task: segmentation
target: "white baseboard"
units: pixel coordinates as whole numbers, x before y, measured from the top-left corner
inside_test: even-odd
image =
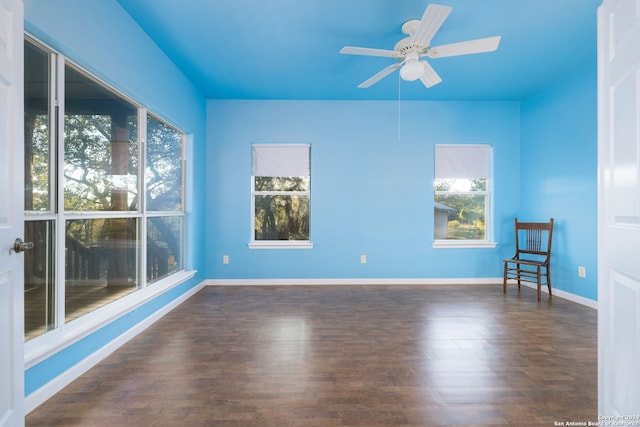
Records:
[[[320,279],[209,279],[204,281],[207,286],[262,286],[285,285],[296,285],[301,286],[305,285],[316,286],[324,285],[328,286],[351,285],[447,285],[459,284],[469,285],[502,283],[503,278],[445,278],[441,279],[427,278],[368,278]]]
[[[205,282],[203,281],[167,304],[125,332],[60,375],[35,391],[25,398],[25,414],[29,413],[90,369],[103,360],[127,342],[143,331],[200,290],[205,286]]]
[[[206,286],[245,286],[302,285],[310,285],[317,286],[326,285],[330,286],[349,285],[430,285],[437,286],[458,284],[463,285],[496,284],[502,285],[503,277],[497,277],[495,278],[457,278],[453,279],[447,278],[391,278],[387,279],[365,278],[335,279],[208,279],[204,281]],[[554,288],[552,291],[553,295],[597,310],[598,306],[597,301],[592,300]],[[537,290],[537,285],[523,282],[523,286],[527,286]],[[542,291],[548,293],[546,287],[543,287]]]

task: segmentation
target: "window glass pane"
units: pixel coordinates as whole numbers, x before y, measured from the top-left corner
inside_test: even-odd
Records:
[[[50,117],[49,54],[28,41],[25,41],[24,62],[24,103],[25,139],[24,143],[25,173],[25,211],[50,211],[50,183],[49,179],[50,171],[49,163],[50,155]]]
[[[255,177],[255,191],[309,191],[310,185],[309,186],[310,181],[309,177]]]
[[[257,195],[255,198],[255,240],[309,240],[309,196],[289,196],[271,195],[263,196]]]
[[[24,285],[25,341],[33,338],[53,329],[55,325],[55,289],[54,228],[54,223],[51,219],[43,221],[25,221],[24,241],[35,243],[33,249],[24,252]]]
[[[183,218],[180,216],[172,216],[170,217],[152,217],[147,220],[147,278],[149,283],[153,282],[184,268],[182,247],[183,237]]]
[[[140,251],[139,222],[138,218],[110,218],[106,219],[82,219],[66,221],[65,250],[65,320],[68,322],[109,303],[135,290],[138,286]]]
[[[487,195],[469,195],[459,194],[441,195],[435,195],[434,221],[435,239],[453,239],[486,240],[485,225]]]
[[[147,191],[147,211],[182,211],[182,154],[183,134],[175,129],[152,117],[148,117],[147,124],[147,135],[145,179]]]
[[[434,179],[434,186],[436,191],[466,192],[473,191],[486,191],[486,187],[487,179]]]
[[[106,89],[67,64],[65,68],[65,100],[64,189],[65,209],[75,211],[117,211],[136,210],[138,206],[137,189],[138,181],[137,110],[135,106]]]

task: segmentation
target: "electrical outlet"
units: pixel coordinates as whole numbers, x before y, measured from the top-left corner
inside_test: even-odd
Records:
[[[229,264],[229,257],[228,255],[224,255],[223,258],[223,264]]]
[[[578,266],[578,276],[581,278],[586,278],[586,270],[584,266]]]
[[[367,260],[367,259],[366,255],[361,255],[360,260],[361,264],[366,264]]]

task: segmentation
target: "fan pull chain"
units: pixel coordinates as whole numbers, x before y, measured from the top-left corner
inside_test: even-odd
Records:
[[[401,141],[401,79],[399,73],[398,76],[398,108],[397,129],[397,133],[398,143],[402,142]]]

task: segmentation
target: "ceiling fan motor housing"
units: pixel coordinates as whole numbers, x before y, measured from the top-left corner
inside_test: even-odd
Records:
[[[411,42],[411,37],[406,37],[395,44],[394,48],[395,56],[399,58],[407,58],[409,54],[414,53],[418,55],[423,55],[427,53],[429,49],[429,47],[419,43]]]

